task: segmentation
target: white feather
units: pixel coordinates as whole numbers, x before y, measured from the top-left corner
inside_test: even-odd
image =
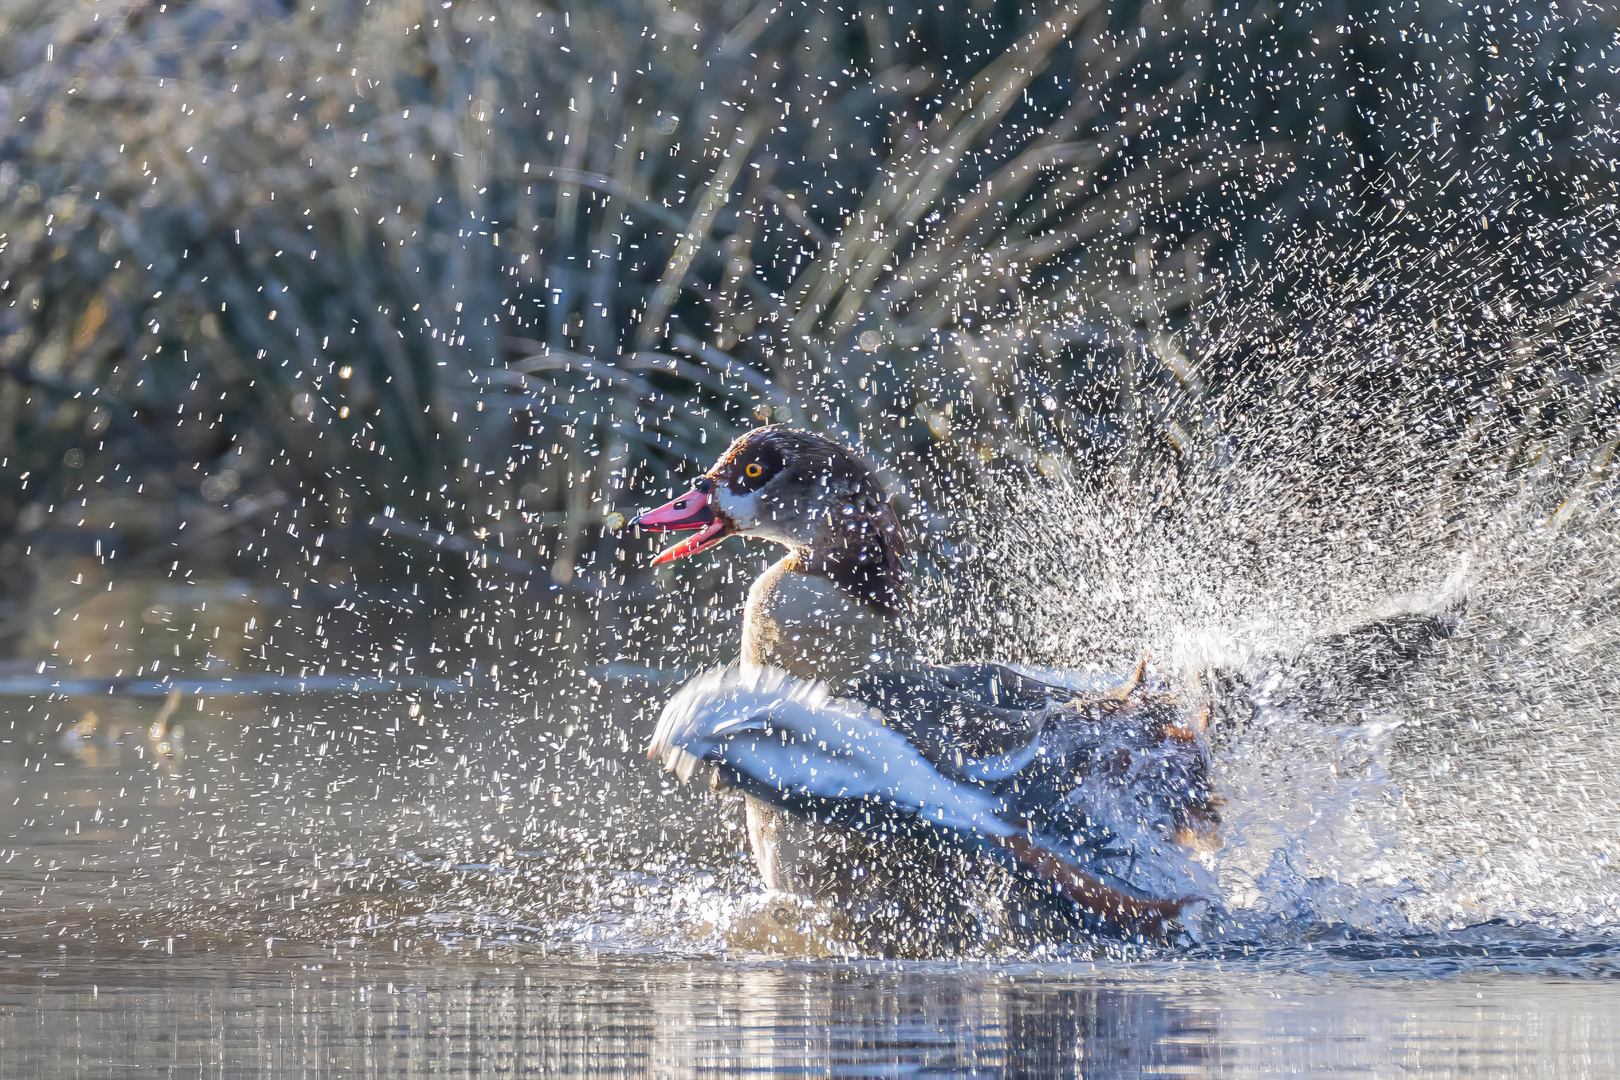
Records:
[[[999,800],[983,790],[944,776],[899,734],[883,725],[876,715],[854,702],[832,696],[825,685],[792,678],[778,669],[716,669],[694,678],[665,706],[649,753],[687,780],[701,760],[723,764],[764,787],[779,791],[786,798],[872,799],[940,825],[1004,838],[1021,830],[998,816],[1005,808]]]

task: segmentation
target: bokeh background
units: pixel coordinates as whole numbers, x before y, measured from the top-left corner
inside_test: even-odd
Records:
[[[429,619],[493,588],[531,621],[563,593],[587,606],[609,661],[627,650],[637,603],[654,603],[646,542],[615,529],[764,419],[839,432],[879,463],[917,530],[924,568],[962,558],[963,524],[1014,475],[1084,487],[1123,472],[1155,514],[1188,502],[1173,479],[1201,446],[1231,455],[1231,418],[1291,415],[1279,352],[1368,321],[1445,319],[1455,342],[1414,347],[1409,333],[1369,378],[1492,385],[1510,362],[1481,359],[1494,297],[1546,312],[1600,276],[1615,172],[1616,11],[1607,4],[177,1],[0,4],[0,653],[39,653],[40,557],[77,558],[99,583],[122,574],[203,572],[252,582],[314,577],[334,591],[408,587]],[[1437,413],[1435,439],[1457,434],[1469,417]],[[1334,394],[1368,357],[1339,357]],[[1565,381],[1560,341],[1534,340]],[[716,594],[735,599],[735,577],[714,571]]]

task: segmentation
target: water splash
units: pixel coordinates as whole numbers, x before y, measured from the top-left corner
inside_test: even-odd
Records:
[[[1620,689],[1612,669],[1620,638],[1613,599],[1620,582],[1612,456],[1617,444],[1612,214],[1583,219],[1591,261],[1579,275],[1537,272],[1526,248],[1485,235],[1420,252],[1376,242],[1346,253],[1306,242],[1271,268],[1270,281],[1293,283],[1297,324],[1278,328],[1253,300],[1257,278],[1232,283],[1179,345],[1180,377],[1151,404],[1152,420],[1176,438],[1121,447],[1099,481],[1060,467],[1008,472],[993,503],[963,516],[950,587],[936,587],[935,608],[993,610],[999,650],[1040,665],[1126,664],[1143,653],[1216,691],[1223,716],[1215,728],[1225,847],[1209,861],[1218,886],[1205,934],[1299,941],[1335,925],[1374,935],[1448,931],[1495,920],[1571,932],[1610,931],[1620,913],[1610,862],[1620,843],[1620,788],[1609,765],[1617,746],[1607,704]],[[1225,366],[1246,376],[1214,393],[1200,373]],[[975,646],[938,620],[937,646],[948,653]]]

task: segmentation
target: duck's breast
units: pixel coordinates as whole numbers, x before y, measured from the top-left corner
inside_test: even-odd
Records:
[[[741,658],[745,664],[779,668],[798,678],[836,681],[851,675],[891,648],[896,631],[893,621],[841,591],[832,581],[788,569],[786,559],[768,569],[752,586],[744,614]]]

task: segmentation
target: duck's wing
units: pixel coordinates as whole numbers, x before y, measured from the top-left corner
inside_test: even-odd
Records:
[[[1168,841],[1187,848],[1211,850],[1218,845],[1219,804],[1210,779],[1211,756],[1206,733],[1208,707],[1206,701],[1139,681],[1115,693],[1078,695],[1063,707],[1061,721],[1051,724],[1042,755],[1010,801],[1037,826],[1057,832],[1075,829],[1136,838],[1131,847]]]
[[[959,779],[982,783],[1002,781],[1028,768],[1040,751],[1042,736],[1057,706],[1075,697],[1070,691],[1035,680],[999,664],[936,666],[914,664],[901,667],[868,669],[852,677],[839,691],[878,713],[936,768]]]
[[[1208,776],[1208,747],[1203,735],[1207,708],[1150,681],[1141,663],[1127,677],[1103,688],[1071,689],[998,664],[934,666],[912,665],[865,670],[839,690],[875,710],[938,770],[958,780],[987,785],[1005,803],[1006,813],[1040,835],[1065,838],[1079,856],[1099,862],[1134,860],[1137,848],[1164,840],[1197,849],[1215,846],[1218,815]]]
[[[1462,599],[1439,611],[1402,612],[1308,641],[1292,653],[1256,656],[1243,666],[1210,671],[1210,681],[1225,734],[1236,733],[1267,709],[1287,714],[1298,722],[1331,723],[1353,709],[1376,710],[1412,676],[1423,676],[1427,659],[1445,650],[1448,641],[1462,630],[1467,612],[1467,599]]]
[[[990,790],[942,774],[899,733],[885,726],[857,702],[833,696],[825,685],[798,680],[776,670],[744,671],[731,667],[700,675],[680,690],[663,712],[648,754],[688,781],[704,764],[724,769],[726,782],[772,804],[794,811],[846,813],[832,804],[864,804],[863,820],[876,826],[892,818],[919,818],[938,826],[1002,837],[1017,832],[1017,826],[1006,818],[1006,804]]]
[[[1129,932],[1156,933],[1172,920],[1185,901],[1147,896],[1115,878],[1070,837],[1044,835],[1025,820],[1002,786],[969,780],[940,771],[907,736],[851,698],[834,696],[825,685],[803,682],[776,671],[748,672],[733,668],[700,675],[674,696],[662,716],[648,753],[686,781],[700,769],[720,769],[726,783],[789,813],[864,832],[914,833],[918,828],[981,849],[1017,872],[1034,876],[1086,911]]]

